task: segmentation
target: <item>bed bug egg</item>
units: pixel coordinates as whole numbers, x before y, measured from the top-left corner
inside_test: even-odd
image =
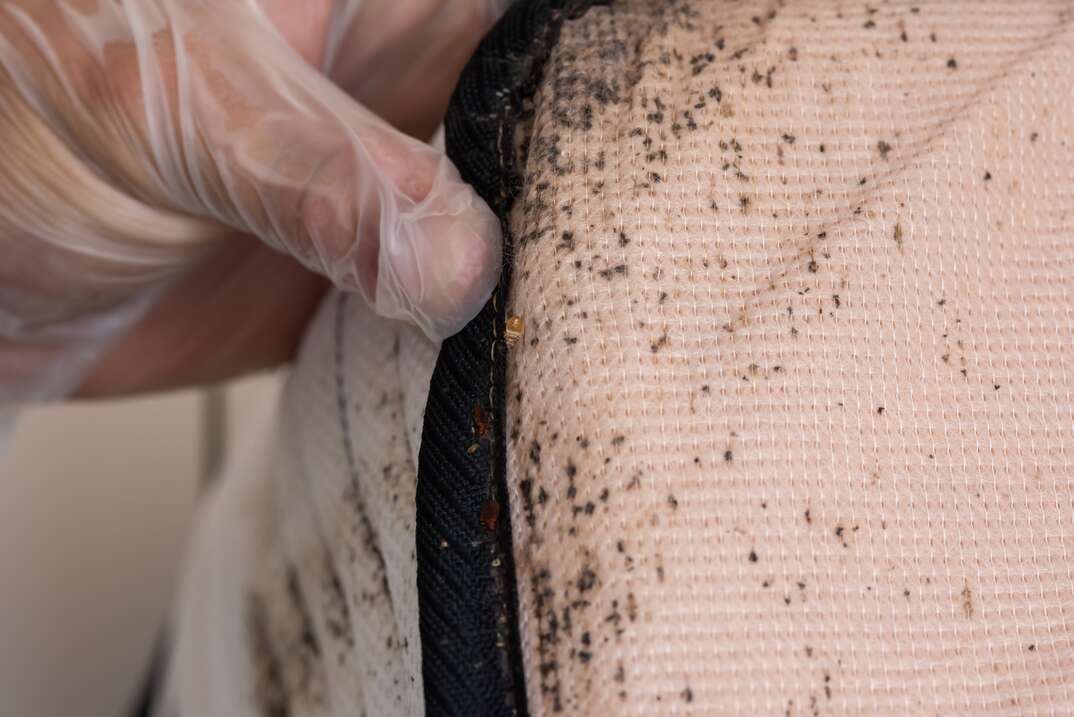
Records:
[[[517,315],[512,315],[506,322],[504,337],[508,348],[514,348],[523,335],[525,327],[524,321],[522,317]]]

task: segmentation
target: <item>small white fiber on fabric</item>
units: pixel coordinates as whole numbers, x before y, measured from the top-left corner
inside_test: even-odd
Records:
[[[511,353],[508,466],[526,678],[531,715],[843,715],[1068,714],[1074,711],[1074,88],[1073,2],[667,2],[624,0],[566,24],[534,102],[533,126],[524,151],[525,188],[512,217],[516,264],[509,312],[526,318],[526,338]]]

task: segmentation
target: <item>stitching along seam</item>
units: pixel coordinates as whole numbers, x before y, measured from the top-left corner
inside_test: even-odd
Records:
[[[518,605],[506,484],[506,356],[524,326],[517,317],[507,318],[505,308],[514,260],[507,216],[522,186],[513,131],[539,85],[545,64],[557,42],[563,22],[580,17],[592,6],[606,3],[590,0],[530,0],[516,3],[482,43],[462,75],[445,120],[448,153],[463,176],[499,215],[504,232],[502,279],[487,306],[464,330],[444,343],[431,382],[419,458],[417,497],[417,558],[422,664],[427,715],[527,715],[527,704],[518,626]]]

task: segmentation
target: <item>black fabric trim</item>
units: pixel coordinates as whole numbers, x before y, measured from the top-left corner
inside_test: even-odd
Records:
[[[503,276],[491,300],[464,330],[444,343],[431,381],[419,457],[417,493],[417,581],[426,715],[432,717],[526,715],[527,705],[518,630],[518,605],[506,484],[506,345],[502,337],[513,257],[507,217],[521,186],[521,171],[515,164],[514,128],[525,111],[524,102],[536,92],[545,64],[565,20],[579,17],[598,0],[526,0],[516,3],[482,43],[462,75],[445,120],[448,153],[463,176],[498,214],[504,229]]]

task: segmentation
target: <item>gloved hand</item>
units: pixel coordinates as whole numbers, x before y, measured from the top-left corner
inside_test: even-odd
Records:
[[[499,276],[499,222],[441,154],[396,130],[343,92],[325,72],[359,97],[370,96],[398,113],[391,118],[412,132],[428,132],[431,123],[416,107],[429,107],[413,90],[442,69],[444,83],[427,85],[445,99],[461,60],[501,9],[488,0],[451,2],[362,0],[126,0],[4,0],[0,14],[0,402],[65,395],[108,348],[156,301],[239,233],[251,234],[343,287],[359,291],[379,314],[413,321],[435,340],[454,333],[481,308]],[[408,60],[439,47],[452,54],[441,64]],[[455,43],[443,27],[457,25],[468,40]],[[390,100],[393,87],[410,94]]]

